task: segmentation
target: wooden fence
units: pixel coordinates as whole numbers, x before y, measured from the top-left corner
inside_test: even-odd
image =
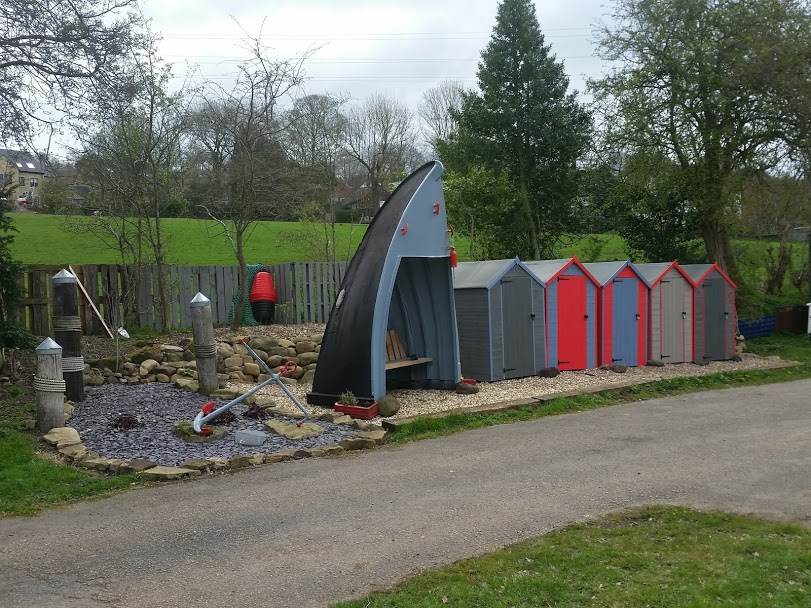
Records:
[[[348,263],[294,262],[265,266],[273,277],[277,293],[275,323],[326,323]],[[126,295],[134,289],[133,296],[137,302],[136,323],[138,327],[163,329],[156,269],[152,267],[141,268],[137,289],[129,279],[132,269],[118,265],[79,265],[72,268],[93,303],[113,330],[124,323]],[[235,266],[167,266],[164,270],[166,277],[171,328],[185,329],[192,326],[188,304],[197,292],[201,292],[211,300],[214,324],[224,325],[228,323],[236,295],[239,291],[239,268]],[[51,277],[64,266],[30,266],[23,278],[24,294],[21,304],[19,317],[35,336],[51,335]],[[79,293],[80,315],[85,333],[103,333],[103,327],[85,297]]]

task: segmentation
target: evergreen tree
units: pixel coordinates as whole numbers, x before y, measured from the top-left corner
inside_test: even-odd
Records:
[[[460,111],[453,113],[459,128],[447,141],[439,143],[440,156],[450,171],[463,174],[482,170],[507,175],[512,191],[494,208],[480,215],[490,219],[479,231],[489,233],[489,243],[500,243],[500,250],[490,253],[538,259],[551,256],[558,240],[564,233],[577,231],[579,214],[575,208],[577,191],[577,161],[587,145],[591,126],[590,115],[578,104],[575,93],[568,93],[569,79],[541,33],[531,0],[504,0],[498,7],[497,20],[490,42],[483,52],[478,72],[478,91],[464,93]],[[482,197],[483,204],[492,198]]]

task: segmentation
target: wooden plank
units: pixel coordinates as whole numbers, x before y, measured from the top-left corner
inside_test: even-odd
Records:
[[[178,327],[180,323],[180,292],[179,288],[180,282],[180,269],[176,266],[170,266],[168,275],[170,279],[167,285],[167,296],[171,304],[170,315],[169,329]]]
[[[178,304],[179,312],[179,327],[186,328],[191,326],[189,312],[189,304],[192,298],[192,267],[185,266],[177,268],[179,280],[179,290],[177,290],[179,300]]]
[[[95,304],[86,286],[81,283],[83,282],[78,282],[79,289],[85,297],[90,306],[96,315],[96,318],[104,328],[110,338],[114,337],[110,329],[105,322],[101,314]],[[93,271],[89,272],[91,279],[91,281],[88,286],[92,285],[97,286],[97,281],[95,267],[93,267]],[[86,265],[85,269],[87,277],[88,267]],[[69,266],[69,270],[73,273],[73,268]]]
[[[304,272],[297,263],[290,263],[291,274],[291,278],[294,301],[293,312],[294,310],[294,316],[290,323],[301,323],[303,308],[302,297],[303,291],[303,287],[301,284],[303,278],[300,273]]]
[[[31,272],[31,288],[30,293],[32,301],[32,326],[31,333],[38,336],[46,336],[51,334],[48,305],[48,288],[49,278],[47,273],[40,270]]]
[[[148,328],[153,327],[154,319],[152,312],[151,301],[152,293],[151,273],[148,266],[143,266],[140,271],[139,286],[138,309],[138,317],[139,327]]]
[[[228,319],[232,305],[234,294],[234,287],[237,281],[235,274],[239,272],[237,267],[230,266],[228,267],[224,267],[224,280],[225,302],[226,307],[224,316],[225,320],[224,323],[228,323]]]
[[[285,324],[290,322],[291,316],[289,310],[289,306],[285,307],[280,314],[279,305],[284,306],[288,304],[292,301],[292,296],[289,277],[290,271],[288,265],[281,264],[273,265],[273,273],[277,294],[276,322]]]
[[[432,358],[420,358],[416,359],[406,359],[394,361],[389,362],[385,363],[385,370],[395,369],[430,363],[432,360]]]
[[[227,319],[228,309],[226,301],[225,288],[225,268],[222,266],[216,266],[214,275],[215,279],[212,291],[213,296],[217,299],[212,301],[217,305],[212,310],[212,314],[216,308],[216,315],[214,315],[214,324],[227,324]]]
[[[323,322],[324,316],[322,313],[322,305],[323,295],[322,291],[324,278],[322,275],[322,264],[317,262],[311,264],[314,270],[313,283],[314,288],[311,294],[311,300],[313,311],[313,321],[320,323]]]

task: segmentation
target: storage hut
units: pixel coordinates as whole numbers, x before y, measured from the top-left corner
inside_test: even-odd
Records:
[[[351,390],[363,406],[381,399],[392,387],[453,389],[461,379],[446,211],[442,189],[443,166],[437,161],[431,161],[419,168],[404,180],[387,199],[373,219],[348,267],[335,301],[325,330],[311,392],[307,394],[307,403],[331,407],[344,390]]]
[[[546,288],[546,312],[547,366],[567,370],[589,369],[597,367],[599,359],[597,333],[597,303],[599,284],[575,257],[570,259],[525,262],[526,266]]]
[[[584,267],[597,279],[601,286],[598,308],[598,331],[600,347],[600,364],[607,365],[644,366],[648,356],[648,303],[650,286],[634,265],[627,261],[607,262],[583,263]]]
[[[460,263],[454,271],[454,296],[459,339],[461,370],[464,377],[482,381],[490,381],[533,376],[546,365],[544,285],[516,258],[512,259]]]
[[[695,359],[707,361],[730,360],[735,354],[736,326],[735,301],[735,283],[715,264],[702,264],[682,265],[681,267],[691,278],[695,284],[694,301],[694,333]]]
[[[693,298],[694,284],[689,276],[681,268],[676,261],[669,263],[652,263],[635,265],[638,270],[651,286],[649,304],[650,317],[649,330],[649,359],[670,363],[680,363],[692,361],[694,356],[693,339]]]

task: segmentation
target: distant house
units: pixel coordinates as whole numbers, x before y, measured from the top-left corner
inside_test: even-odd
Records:
[[[18,202],[27,205],[36,204],[39,200],[39,195],[48,175],[38,158],[29,153],[15,150],[0,149],[0,185],[13,185]]]

